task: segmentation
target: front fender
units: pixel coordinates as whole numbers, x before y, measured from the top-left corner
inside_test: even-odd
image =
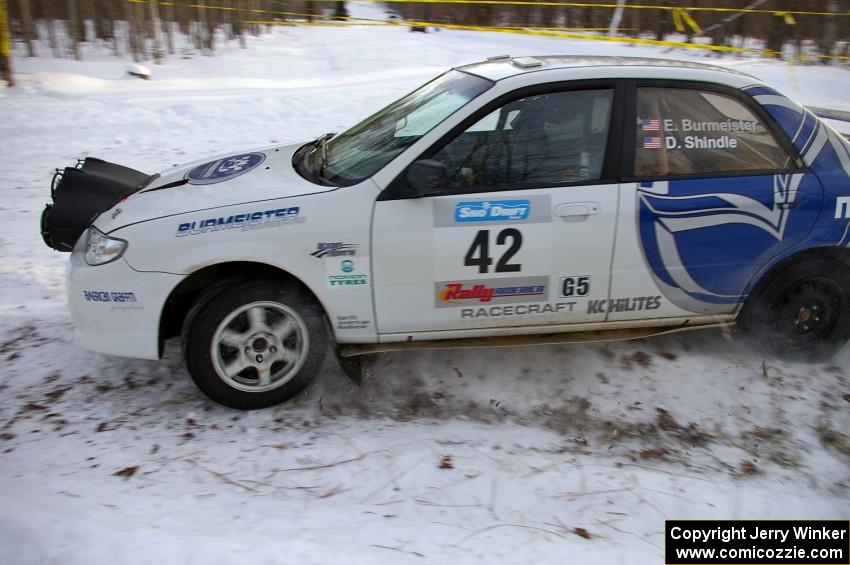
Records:
[[[371,209],[375,195],[374,186],[366,185],[327,193],[244,204],[150,220],[115,230],[112,234],[129,242],[124,258],[135,271],[189,275],[212,266],[233,263],[266,265],[284,272],[299,280],[315,295],[326,311],[338,341],[342,343],[371,343],[377,338],[373,315],[369,236]],[[344,253],[316,254],[319,247],[344,242]]]

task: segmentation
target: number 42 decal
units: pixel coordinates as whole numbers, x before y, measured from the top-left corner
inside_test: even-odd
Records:
[[[496,264],[494,273],[507,272],[521,272],[521,264],[509,262],[521,247],[523,239],[520,231],[514,228],[509,228],[497,232],[495,246],[508,246]],[[489,267],[494,263],[490,255],[490,230],[479,230],[464,258],[464,266],[478,266],[478,273],[485,274],[489,272]]]

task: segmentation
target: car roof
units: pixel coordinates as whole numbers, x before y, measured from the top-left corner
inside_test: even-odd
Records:
[[[457,67],[458,70],[470,73],[495,81],[525,73],[560,69],[581,68],[608,68],[611,77],[616,77],[615,67],[629,67],[632,71],[642,67],[648,70],[673,69],[688,69],[721,72],[731,76],[750,76],[740,72],[720,66],[696,62],[668,59],[641,57],[597,56],[553,55],[514,57],[502,55],[482,61]],[[646,76],[650,77],[654,74],[648,71]]]

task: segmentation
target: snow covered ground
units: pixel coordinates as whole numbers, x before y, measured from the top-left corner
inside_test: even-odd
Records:
[[[65,255],[49,251],[38,238],[38,220],[53,169],[88,154],[152,172],[192,158],[274,142],[297,142],[346,127],[448,67],[497,54],[614,54],[709,59],[701,53],[475,32],[410,33],[402,28],[286,28],[250,41],[244,52],[235,42],[212,58],[170,59],[147,82],[125,76],[126,64],[101,48],[88,47],[84,61],[14,58],[19,87],[0,91],[0,321],[0,562],[5,563],[385,563],[464,562],[535,563],[661,563],[664,518],[849,518],[850,509],[850,348],[826,365],[788,364],[755,356],[717,331],[625,343],[470,351],[394,353],[369,358],[364,386],[356,388],[330,362],[320,381],[295,401],[272,409],[244,414],[208,402],[188,379],[176,344],[170,342],[164,362],[117,359],[75,349],[63,288]],[[728,58],[714,61],[756,75],[806,104],[849,111],[850,70],[791,66],[776,62]]]

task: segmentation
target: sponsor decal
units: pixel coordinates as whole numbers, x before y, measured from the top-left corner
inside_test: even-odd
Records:
[[[603,314],[608,313],[653,310],[658,309],[661,304],[661,296],[643,296],[639,297],[593,300],[588,301],[588,314]]]
[[[523,221],[529,218],[531,210],[531,202],[526,199],[521,200],[492,200],[460,202],[456,204],[454,217],[455,221],[460,223],[467,222],[507,221]]]
[[[121,292],[93,291],[83,290],[82,292],[85,300],[88,302],[129,303],[137,303],[138,301],[134,293],[132,292]]]
[[[316,249],[310,255],[317,258],[347,256],[356,256],[357,244],[341,242],[319,242]]]
[[[357,315],[350,315],[346,316],[336,316],[336,328],[340,330],[359,330],[368,329],[371,324],[371,320],[361,320]]]
[[[306,218],[301,216],[299,207],[289,207],[237,214],[224,217],[210,218],[179,224],[175,236],[180,237],[224,230],[237,229],[244,231],[269,228],[306,222]]]
[[[559,302],[552,304],[524,304],[497,306],[466,308],[460,309],[460,315],[461,319],[469,319],[486,318],[508,316],[518,316],[548,314],[563,312],[573,312],[576,302]]]
[[[465,281],[448,281],[435,283],[436,299],[436,307],[440,308],[462,306],[470,304],[539,302],[548,300],[548,277],[537,277],[497,279],[486,281],[477,280]]]
[[[451,283],[446,285],[445,289],[440,294],[440,300],[447,302],[452,302],[462,300],[476,300],[480,302],[490,302],[493,298],[508,297],[545,295],[545,285],[512,287],[489,287],[483,284],[479,284],[467,287],[459,283]]]
[[[590,292],[590,288],[591,276],[566,276],[561,278],[560,285],[560,297],[582,297],[587,296]]]
[[[479,225],[486,226],[518,224],[551,223],[552,217],[550,196],[542,194],[527,195],[522,198],[474,200],[468,198],[441,198],[433,199],[434,226],[440,228],[461,228]]]
[[[844,196],[838,196],[836,200],[834,219],[846,219],[850,218],[850,197]]]
[[[368,284],[368,275],[364,274],[358,274],[354,273],[355,269],[355,264],[353,260],[347,259],[341,261],[339,271],[345,274],[328,275],[328,283],[330,287],[340,287],[356,285],[364,285]]]
[[[140,304],[134,292],[104,291],[82,290],[84,301],[106,304],[110,305],[109,312],[124,312],[134,310],[144,310],[144,306]]]
[[[212,184],[229,180],[246,173],[255,168],[264,162],[266,157],[263,153],[248,153],[233,156],[206,163],[194,168],[186,174],[185,178],[192,184]]]
[[[364,274],[358,274],[354,275],[332,275],[328,277],[329,286],[333,287],[357,285],[364,285],[368,284],[368,276]]]

